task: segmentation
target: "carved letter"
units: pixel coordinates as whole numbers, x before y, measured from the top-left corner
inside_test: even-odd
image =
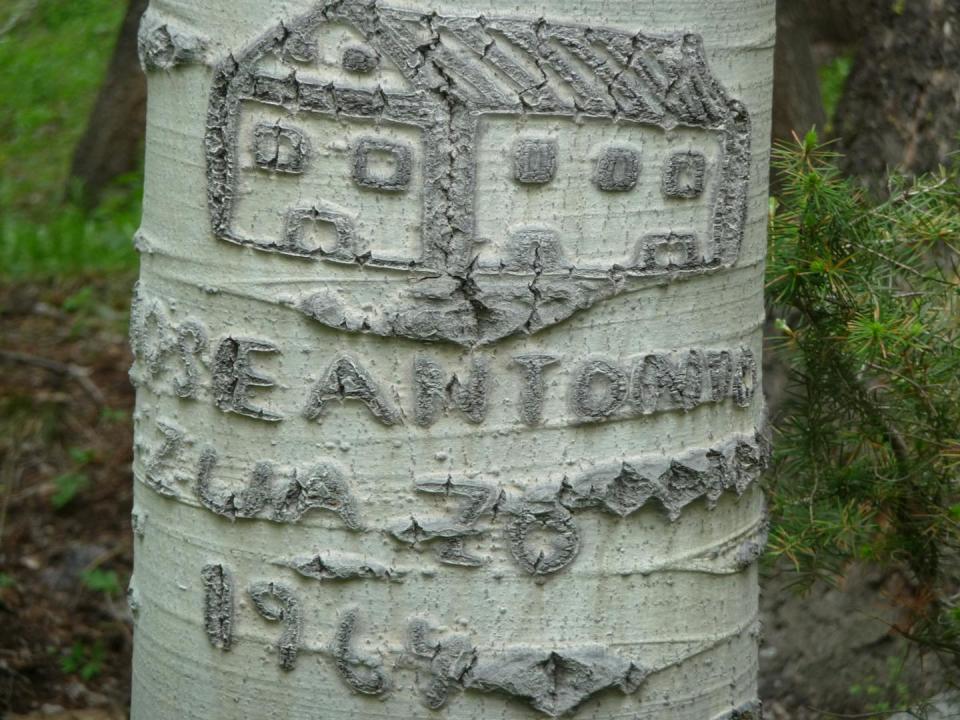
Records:
[[[476,527],[482,517],[496,513],[496,509],[502,498],[502,491],[498,487],[480,483],[456,483],[449,479],[445,482],[417,482],[416,491],[431,494],[454,495],[466,498],[454,520],[439,518],[418,519],[412,517],[394,525],[390,531],[397,540],[412,545],[437,541],[437,559],[442,563],[467,567],[477,567],[484,564],[484,560],[471,554],[465,546],[465,539],[482,534],[483,530]]]
[[[132,302],[130,331],[131,345],[136,359],[144,366],[149,377],[155,378],[160,376],[165,366],[164,361],[171,345],[168,335],[170,323],[160,302],[144,300],[138,288]]]
[[[409,633],[410,638],[409,643],[412,655],[429,664],[429,680],[419,688],[425,703],[431,710],[438,710],[446,704],[453,686],[457,684],[476,658],[476,651],[467,637],[461,636],[453,636],[438,642],[428,640],[430,629],[425,620],[418,618],[411,622]]]
[[[348,356],[344,355],[334,361],[326,372],[324,378],[312,389],[304,415],[310,420],[320,420],[326,408],[327,402],[332,399],[345,400],[358,400],[367,406],[371,413],[385,425],[393,425],[400,422],[399,412],[392,406],[368,373],[358,362]]]
[[[619,408],[627,397],[628,381],[626,373],[609,363],[601,360],[594,360],[586,364],[579,370],[574,385],[574,410],[582,417],[597,419],[609,416]],[[603,387],[597,387],[597,380]]]
[[[524,371],[524,383],[520,395],[520,416],[524,423],[530,426],[539,425],[542,419],[545,391],[543,375],[545,368],[556,363],[558,358],[548,355],[529,354],[517,356],[513,358],[514,363],[521,366]]]
[[[757,385],[757,364],[753,352],[748,348],[741,348],[739,354],[736,370],[733,375],[732,389],[734,401],[741,407],[747,407],[751,404]]]
[[[233,591],[231,579],[226,569],[220,564],[210,564],[204,566],[201,571],[201,575],[204,589],[204,626],[210,643],[215,647],[223,651],[227,651],[231,648],[233,636],[232,632],[233,612]]]
[[[418,355],[414,361],[414,417],[416,424],[422,427],[428,427],[434,423],[445,404],[446,395],[443,370],[439,364],[424,356]]]
[[[531,503],[523,503],[519,508],[512,511],[515,517],[510,523],[507,529],[512,554],[522,568],[529,573],[535,575],[545,575],[556,572],[570,564],[575,558],[579,550],[580,542],[580,535],[570,512],[557,503],[546,508],[541,508]],[[537,529],[553,531],[555,535],[548,549],[543,550],[531,546],[529,535]]]
[[[359,611],[354,607],[343,612],[334,641],[333,653],[338,671],[347,684],[357,692],[370,695],[381,695],[389,689],[389,681],[381,663],[373,659],[356,655],[351,648],[352,639],[358,623]]]
[[[179,397],[185,399],[196,399],[199,374],[196,357],[206,349],[207,343],[207,336],[202,326],[195,322],[189,321],[182,324],[177,331],[177,344],[186,377],[174,379],[174,390]]]
[[[211,478],[219,458],[217,452],[209,447],[202,451],[198,465],[196,484],[196,493],[202,505],[214,513],[231,519],[242,518],[253,518],[270,503],[270,487],[273,474],[272,466],[267,462],[258,463],[255,467],[249,484],[240,493],[217,493],[211,487]]]
[[[453,376],[447,387],[448,393],[455,406],[464,413],[471,422],[479,424],[484,420],[486,414],[489,377],[487,361],[479,356],[472,356],[471,361],[471,377],[466,383],[462,383],[457,375]]]
[[[711,389],[710,398],[712,402],[720,402],[730,396],[732,391],[733,361],[730,351],[711,351],[707,353],[707,361],[709,369],[710,385]]]
[[[214,360],[213,383],[216,406],[223,411],[270,422],[279,422],[283,417],[252,405],[248,393],[250,387],[271,387],[275,384],[272,379],[257,373],[252,367],[250,352],[275,353],[279,350],[271,343],[255,340],[226,338],[219,344]]]
[[[162,495],[170,497],[174,497],[178,494],[176,489],[160,475],[160,471],[171,461],[178,457],[182,449],[185,433],[172,425],[159,420],[155,423],[157,429],[163,437],[162,443],[158,449],[149,456],[145,463],[144,481],[146,485]]]
[[[418,355],[414,362],[415,423],[423,427],[428,427],[433,424],[444,409],[451,405],[462,411],[469,421],[477,424],[482,423],[486,415],[489,384],[489,370],[487,360],[480,356],[471,356],[471,376],[464,384],[456,374],[445,384],[445,374],[443,368],[430,358]]]
[[[361,529],[356,503],[342,474],[337,468],[328,463],[319,463],[302,479],[296,475],[285,491],[276,499],[273,515],[274,520],[280,522],[295,522],[311,509],[322,509],[334,512],[340,516],[346,526],[353,531]]]
[[[283,623],[284,629],[276,644],[281,668],[288,671],[294,669],[300,646],[302,626],[299,602],[290,588],[280,583],[268,582],[259,582],[250,587],[249,594],[257,611],[268,621]]]
[[[704,357],[699,351],[690,350],[684,359],[678,362],[668,355],[655,354],[646,356],[634,365],[631,392],[631,399],[636,408],[645,415],[669,409],[680,408],[689,410],[700,404],[702,398],[705,369]]]
[[[741,348],[739,352],[721,351],[712,351],[707,354],[707,364],[709,368],[710,388],[710,401],[719,402],[731,397],[739,407],[749,407],[755,392],[758,370],[753,352],[748,348]]]

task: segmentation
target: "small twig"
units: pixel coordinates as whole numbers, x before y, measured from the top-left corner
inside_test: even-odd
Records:
[[[104,406],[105,398],[102,392],[90,378],[88,369],[72,364],[65,364],[50,359],[14,351],[0,350],[0,361],[22,364],[40,368],[75,380],[98,406]]]
[[[906,272],[925,280],[949,286],[954,284],[947,280],[926,275],[915,269],[873,248],[860,244],[855,241],[850,241],[850,244],[863,251],[874,255]]]

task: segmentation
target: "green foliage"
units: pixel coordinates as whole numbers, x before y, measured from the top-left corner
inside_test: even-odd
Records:
[[[44,220],[49,207],[59,199],[74,147],[82,134],[113,47],[117,31],[125,10],[125,4],[116,0],[83,0],[77,3],[58,0],[5,0],[0,6],[0,92],[6,106],[0,117],[0,178],[4,179],[0,193],[0,204],[4,209],[29,211],[33,220]]]
[[[915,621],[902,631],[948,652],[960,653],[960,615],[951,609],[960,543],[958,475],[960,455],[960,185],[955,168],[912,182],[893,179],[889,200],[874,204],[835,169],[834,156],[819,146],[813,132],[796,146],[779,149],[775,161],[784,180],[782,194],[773,205],[768,277],[768,296],[780,318],[775,348],[792,372],[793,386],[782,417],[776,420],[775,465],[770,475],[774,521],[772,552],[789,559],[806,580],[840,578],[851,561],[865,559],[910,570],[917,589],[907,603]]]
[[[4,203],[3,194],[0,190],[0,278],[15,279],[38,279],[92,272],[111,272],[126,271],[136,266],[136,255],[131,241],[138,225],[140,212],[138,198],[128,198],[125,203],[108,203],[89,213],[70,204],[54,205],[47,220],[37,221],[23,213],[10,210]]]
[[[49,500],[55,509],[63,509],[73,501],[79,493],[89,485],[89,479],[85,474],[73,472],[69,472],[57,477],[53,480],[56,490]]]
[[[870,675],[861,682],[850,687],[850,696],[859,699],[868,713],[882,717],[894,712],[903,711],[915,705],[921,699],[914,696],[909,686],[903,679],[904,662],[901,658],[892,657],[887,659],[887,669],[886,676]]]
[[[100,414],[100,420],[105,423],[116,424],[127,422],[130,414],[127,410],[107,407],[102,407]]]
[[[74,447],[69,449],[68,453],[73,463],[73,469],[55,478],[53,482],[56,489],[50,500],[55,509],[63,509],[73,501],[79,493],[89,485],[89,479],[86,474],[79,472],[95,458],[94,451],[87,449]]]
[[[98,641],[91,646],[81,642],[74,643],[67,654],[61,658],[61,669],[66,673],[77,674],[84,680],[88,681],[98,676],[102,671],[105,652],[102,644]]]
[[[81,579],[85,587],[95,592],[99,592],[111,596],[119,595],[121,591],[121,586],[117,573],[112,570],[102,570],[97,568],[84,571],[81,575]]]
[[[0,589],[11,588],[16,586],[16,582],[12,576],[5,572],[0,572]]]
[[[90,463],[95,457],[95,453],[92,449],[86,448],[72,447],[68,449],[68,454],[73,462],[79,465],[84,465]]]
[[[85,0],[76,3],[59,0],[7,0],[0,3],[0,95],[6,102],[0,117],[0,280],[45,278],[87,272],[114,272],[136,267],[131,239],[139,221],[139,176],[122,180],[101,207],[91,214],[62,199],[72,153],[83,132],[114,43],[126,5],[115,0]]]

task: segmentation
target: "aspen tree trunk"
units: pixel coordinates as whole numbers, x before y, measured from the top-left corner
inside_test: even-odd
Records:
[[[764,544],[763,504],[757,481],[767,455],[758,378],[774,23],[774,0],[399,0],[374,4],[363,0],[153,0],[142,25],[139,50],[149,78],[145,208],[138,243],[143,263],[132,314],[136,411],[135,573],[129,593],[136,622],[133,719],[575,718],[757,718],[757,558]]]

